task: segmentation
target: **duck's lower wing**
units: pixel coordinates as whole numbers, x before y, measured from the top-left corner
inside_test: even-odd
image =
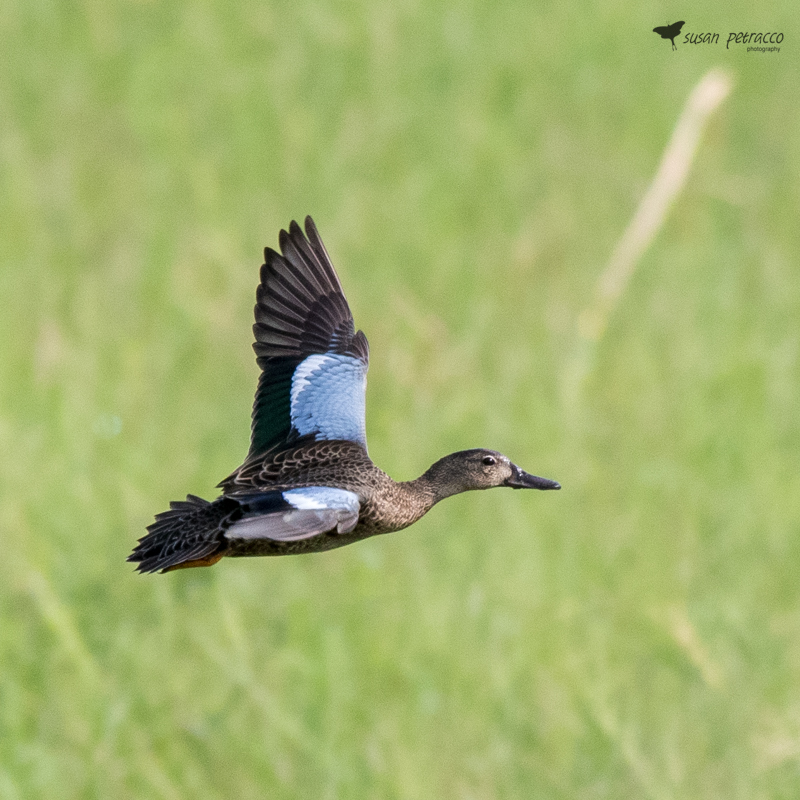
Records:
[[[225,532],[225,537],[230,543],[242,540],[266,539],[282,542],[300,541],[326,533],[349,533],[357,525],[361,503],[357,495],[349,491],[327,487],[304,487],[288,490],[271,492],[241,500],[244,515]]]
[[[346,534],[354,529],[359,519],[360,503],[357,494],[341,489],[314,486],[236,496],[222,496],[212,503],[190,495],[186,501],[172,502],[170,511],[159,514],[127,560],[138,563],[139,572],[152,572],[211,565],[227,554],[259,553],[257,541],[296,542],[327,534]]]

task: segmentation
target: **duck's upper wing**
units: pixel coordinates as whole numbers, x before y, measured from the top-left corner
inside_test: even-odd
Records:
[[[262,371],[253,405],[251,443],[248,461],[266,451],[287,446],[301,437],[312,437],[317,440],[350,440],[366,448],[365,417],[365,398],[369,351],[367,339],[361,331],[356,332],[353,318],[337,275],[311,217],[305,217],[306,235],[294,220],[288,231],[281,230],[279,240],[281,254],[267,247],[255,306],[254,349]]]

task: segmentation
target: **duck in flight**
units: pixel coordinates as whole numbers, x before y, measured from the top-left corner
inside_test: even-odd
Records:
[[[267,247],[255,307],[254,348],[261,371],[253,407],[250,450],[243,465],[219,484],[222,494],[212,502],[190,495],[159,515],[128,558],[142,573],[212,565],[223,557],[282,555],[330,550],[374,535],[400,530],[416,522],[440,500],[461,492],[502,486],[545,490],[560,489],[559,483],[526,473],[500,453],[482,448],[455,452],[435,462],[419,479],[396,483],[372,462],[366,449],[365,400],[369,347],[363,331],[358,332],[335,270],[311,217],[305,218],[305,236],[296,221],[279,233],[280,253]]]

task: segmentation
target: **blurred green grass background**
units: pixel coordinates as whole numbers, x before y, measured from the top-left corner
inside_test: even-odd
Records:
[[[794,5],[709,2],[685,30],[784,30],[780,54],[666,43],[649,31],[690,12],[653,3],[399,2],[31,2],[0,10],[0,537],[0,798],[587,798],[795,798],[800,786],[800,430],[799,109]],[[189,491],[208,497],[247,452],[250,404],[256,381],[250,326],[261,247],[276,244],[278,229],[310,212],[315,217],[373,350],[367,406],[371,456],[396,479],[412,478],[445,452],[478,445],[501,449],[528,470],[562,481],[561,494],[477,493],[448,500],[411,530],[318,556],[225,561],[214,568],[141,578],[123,560],[154,514]],[[689,90],[715,64],[730,68],[737,84],[705,135],[686,189],[639,267],[600,343],[577,412],[563,389],[579,344],[576,320],[592,300],[595,282],[649,182]]]

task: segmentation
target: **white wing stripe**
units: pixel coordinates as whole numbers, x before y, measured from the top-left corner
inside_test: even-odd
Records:
[[[292,510],[279,510],[269,513],[246,516],[235,523],[226,531],[225,535],[228,540],[246,540],[269,539],[287,542],[303,540],[328,532],[349,533],[357,526],[361,503],[356,493],[330,487],[303,487],[282,492],[283,500],[291,506]]]
[[[341,509],[358,513],[360,506],[359,497],[353,492],[347,490],[330,487],[321,487],[313,486],[282,491],[283,499],[295,508],[304,510],[317,509]]]

